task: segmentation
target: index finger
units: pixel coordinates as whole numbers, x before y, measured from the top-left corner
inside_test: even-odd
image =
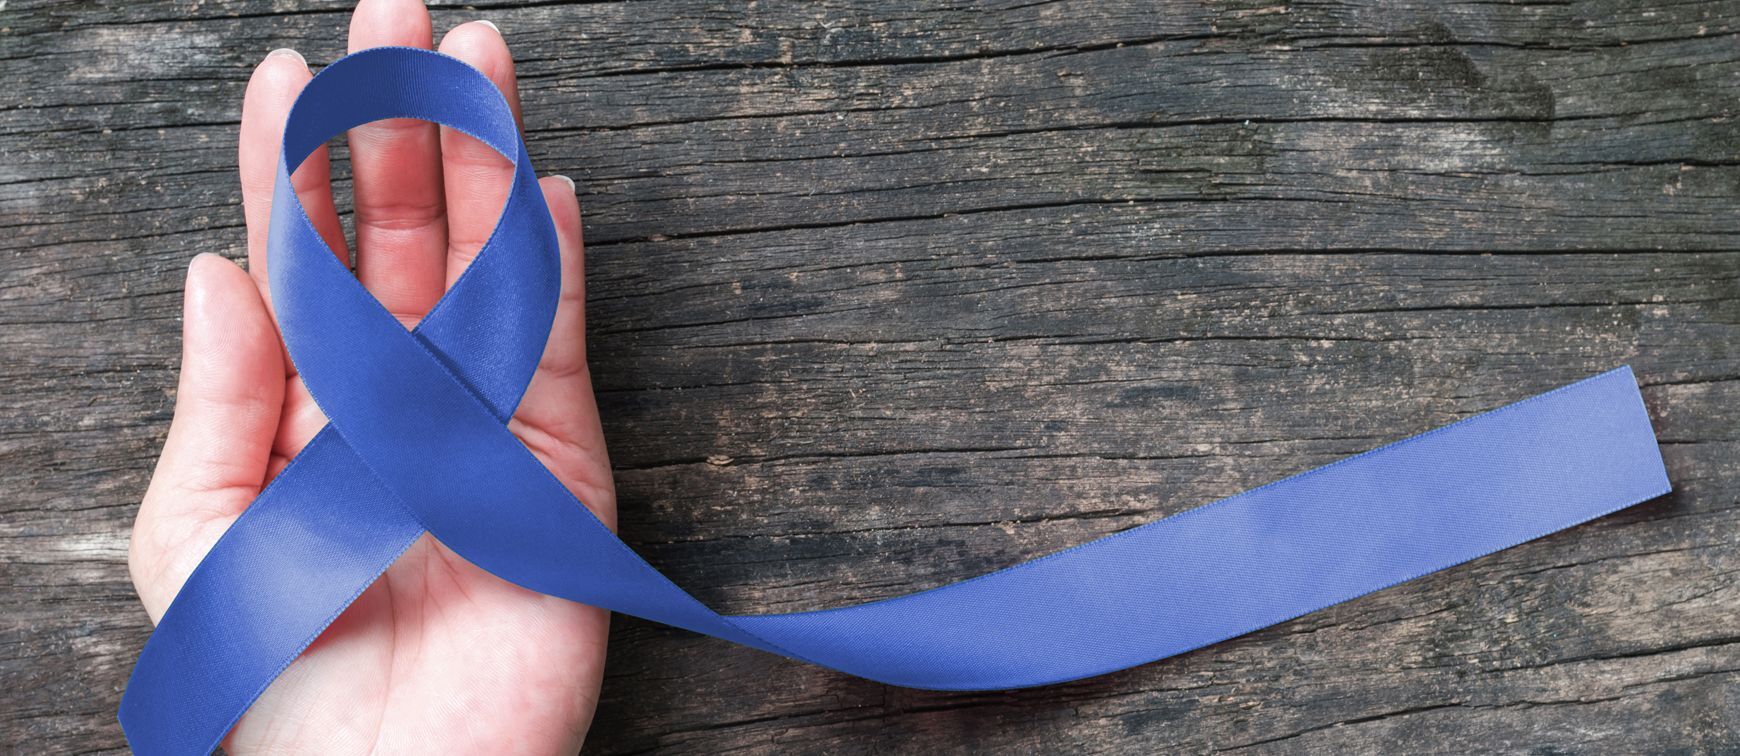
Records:
[[[267,239],[272,200],[285,121],[293,102],[312,76],[301,54],[286,48],[271,52],[253,71],[244,98],[238,148],[238,161],[245,218],[247,226],[249,271],[269,303]],[[292,183],[308,216],[334,253],[348,262],[347,246],[330,191],[330,167],[325,146],[308,157],[292,176]]]

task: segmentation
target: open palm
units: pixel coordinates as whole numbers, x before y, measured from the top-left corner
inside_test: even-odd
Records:
[[[425,535],[346,611],[259,699],[224,742],[231,752],[574,752],[590,724],[603,669],[608,617],[602,610],[527,591],[483,572]],[[311,75],[300,55],[278,50],[258,65],[247,87],[240,134],[239,166],[248,232],[248,272],[213,254],[194,259],[187,278],[183,362],[174,421],[135,525],[129,562],[136,589],[153,621],[160,617],[200,559],[261,489],[326,422],[286,358],[267,297],[267,223],[284,116]],[[513,167],[497,153],[466,136],[419,121],[386,121],[354,129],[349,136],[354,184],[357,276],[409,328],[427,313],[487,239],[509,188]],[[580,215],[571,181],[556,176],[540,182],[558,232],[563,270],[562,298],[545,354],[509,428],[608,525],[614,523],[614,493],[585,358]],[[432,46],[431,20],[419,0],[362,0],[350,22],[351,50],[385,45]],[[449,31],[438,48],[486,72],[517,110],[516,84],[509,50],[494,25],[475,21]],[[327,155],[322,149],[298,170],[294,183],[304,206],[335,251],[347,247],[330,192]]]

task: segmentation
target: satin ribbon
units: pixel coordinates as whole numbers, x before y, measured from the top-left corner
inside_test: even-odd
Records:
[[[271,217],[271,290],[280,327],[297,370],[330,422],[264,490],[192,573],[140,655],[118,713],[129,742],[140,754],[208,753],[276,676],[425,530],[468,560],[518,585],[896,685],[936,689],[1001,689],[1070,681],[1160,659],[1266,626],[1544,535],[1663,494],[1671,489],[1632,373],[1625,367],[1405,440],[1084,545],[941,588],[844,608],[790,614],[723,616],[709,609],[651,567],[600,523],[505,427],[538,363],[559,297],[560,268],[555,233],[511,111],[489,79],[455,59],[422,50],[378,47],[342,58],[313,78],[288,116]],[[496,229],[468,270],[417,328],[409,332],[373,298],[322,241],[291,188],[289,175],[317,146],[352,127],[390,117],[435,121],[471,134],[514,162],[513,186]]]

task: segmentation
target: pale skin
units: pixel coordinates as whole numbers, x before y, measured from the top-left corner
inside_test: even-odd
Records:
[[[520,588],[472,566],[426,534],[347,610],[255,703],[223,743],[230,753],[573,753],[590,725],[603,674],[608,613]],[[194,259],[187,274],[182,363],[174,419],[133,531],[128,564],[141,601],[156,622],[204,554],[269,481],[326,422],[288,361],[271,310],[266,277],[270,262],[265,240],[283,117],[311,74],[301,56],[283,49],[267,56],[253,72],[244,98],[238,160],[247,227],[248,269],[211,254]],[[513,173],[507,160],[470,138],[420,121],[386,121],[358,128],[348,134],[354,180],[356,249],[349,250],[331,197],[327,154],[320,150],[297,171],[294,182],[303,204],[334,250],[354,257],[358,278],[409,328],[428,312],[488,238]],[[559,236],[563,271],[562,298],[546,351],[509,428],[606,524],[614,524],[615,496],[586,361],[580,211],[571,180],[554,176],[539,181]],[[350,22],[349,49],[396,45],[430,48],[434,40],[429,15],[418,0],[361,0]],[[486,22],[469,22],[447,31],[437,49],[466,61],[490,76],[519,112],[512,58],[498,29]]]

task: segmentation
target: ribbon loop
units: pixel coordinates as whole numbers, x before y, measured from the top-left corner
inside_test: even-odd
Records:
[[[647,618],[888,683],[938,689],[990,689],[1042,685],[1130,667],[1251,631],[1549,533],[1659,495],[1670,488],[1632,373],[1623,368],[1290,478],[1008,569],[907,596],[824,611],[748,616],[720,616],[662,576],[594,517],[505,427],[542,354],[559,295],[560,267],[554,231],[511,112],[488,78],[448,56],[405,48],[377,48],[338,60],[310,82],[288,118],[269,235],[271,292],[283,336],[300,374],[331,423],[272,481],[193,572],[143,651],[119,711],[129,742],[140,753],[209,752],[266,686],[425,530],[472,563],[525,588]],[[289,186],[293,167],[329,138],[361,123],[402,116],[458,127],[486,142],[514,164],[513,185],[496,229],[468,270],[414,331],[403,329],[325,246]]]

